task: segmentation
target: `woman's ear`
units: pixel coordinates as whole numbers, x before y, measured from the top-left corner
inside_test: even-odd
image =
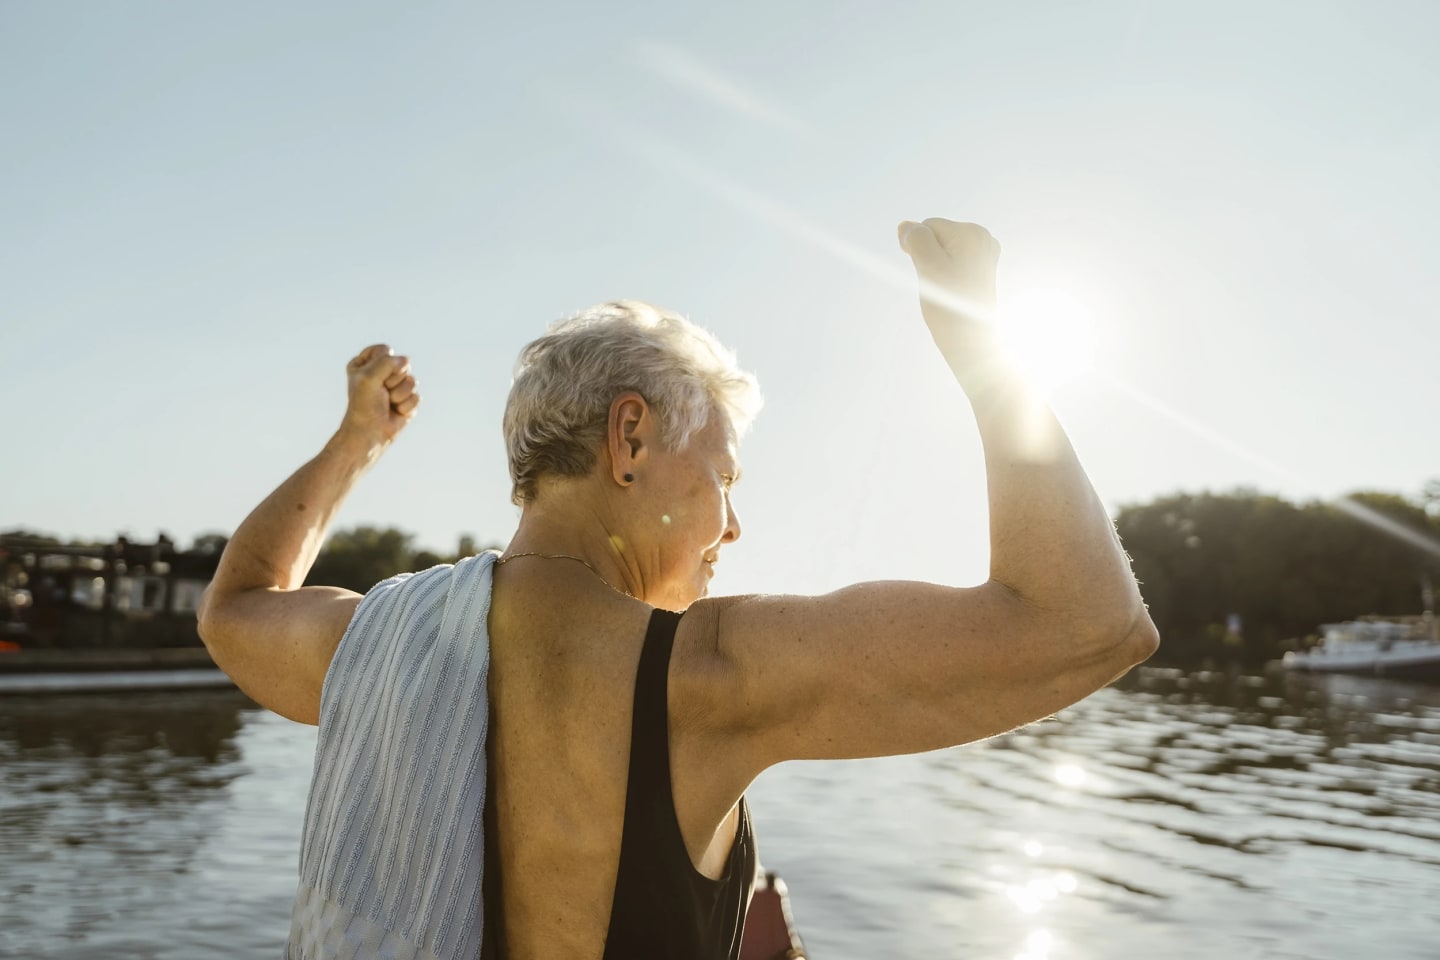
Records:
[[[628,486],[637,482],[655,439],[655,417],[644,398],[638,392],[628,391],[616,397],[610,406],[607,434],[607,445],[613,481],[622,486]]]

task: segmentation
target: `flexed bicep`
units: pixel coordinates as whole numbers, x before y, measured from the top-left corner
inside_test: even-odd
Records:
[[[909,581],[861,583],[821,597],[767,596],[717,599],[717,650],[735,677],[736,729],[745,732],[757,770],[788,759],[837,759],[907,754],[956,745],[993,736],[1050,715],[1104,686],[1148,655],[1154,644],[1145,636],[1113,628],[1113,622],[1086,623],[1040,610],[997,582],[963,589]]]
[[[253,700],[288,719],[311,724],[318,723],[321,691],[331,660],[361,600],[361,594],[335,587],[307,587],[294,590],[267,588],[238,591],[205,599],[198,620],[200,634],[217,665]]]

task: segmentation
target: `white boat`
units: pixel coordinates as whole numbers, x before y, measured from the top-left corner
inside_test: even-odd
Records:
[[[1424,616],[1393,620],[1373,619],[1323,625],[1320,644],[1303,652],[1287,652],[1282,661],[1283,668],[1316,672],[1336,672],[1411,678],[1429,677],[1440,678],[1440,636],[1437,632],[1437,621],[1432,613]]]

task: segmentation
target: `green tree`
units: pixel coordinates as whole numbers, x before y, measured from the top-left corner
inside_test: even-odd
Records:
[[[38,546],[59,546],[62,541],[52,536],[23,528],[16,528],[0,532],[0,542],[21,542]]]
[[[475,538],[467,534],[459,538],[457,554],[442,554],[426,549],[415,549],[413,536],[399,529],[360,526],[333,532],[323,547],[305,582],[309,585],[338,586],[364,593],[377,583],[398,573],[422,570],[440,564],[453,563],[462,558],[496,546],[477,548]]]
[[[190,549],[195,552],[210,555],[218,556],[228,544],[229,535],[218,532],[208,532],[199,535],[194,538]]]
[[[413,536],[398,529],[359,526],[351,529],[335,531],[326,542],[305,582],[310,585],[339,586],[359,592],[367,591],[378,582],[396,574],[413,570]]]
[[[1368,492],[1354,494],[1339,503],[1294,505],[1276,497],[1245,491],[1226,495],[1180,494],[1122,509],[1116,523],[1162,637],[1161,659],[1189,664],[1207,660],[1239,660],[1254,663],[1275,658],[1323,624],[1368,614],[1395,615],[1421,612],[1420,582],[1425,574],[1440,579],[1440,558],[1425,547],[1426,540],[1440,543],[1440,523],[1418,503],[1393,494]],[[1237,636],[1228,630],[1229,620],[1238,615],[1242,628]]]
[[[1429,481],[1423,489],[1421,499],[1427,514],[1433,519],[1440,519],[1440,476]]]

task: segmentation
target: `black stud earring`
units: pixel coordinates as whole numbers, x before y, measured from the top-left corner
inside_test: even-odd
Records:
[[[635,478],[633,474],[627,473],[622,477],[626,483],[633,483]]]

